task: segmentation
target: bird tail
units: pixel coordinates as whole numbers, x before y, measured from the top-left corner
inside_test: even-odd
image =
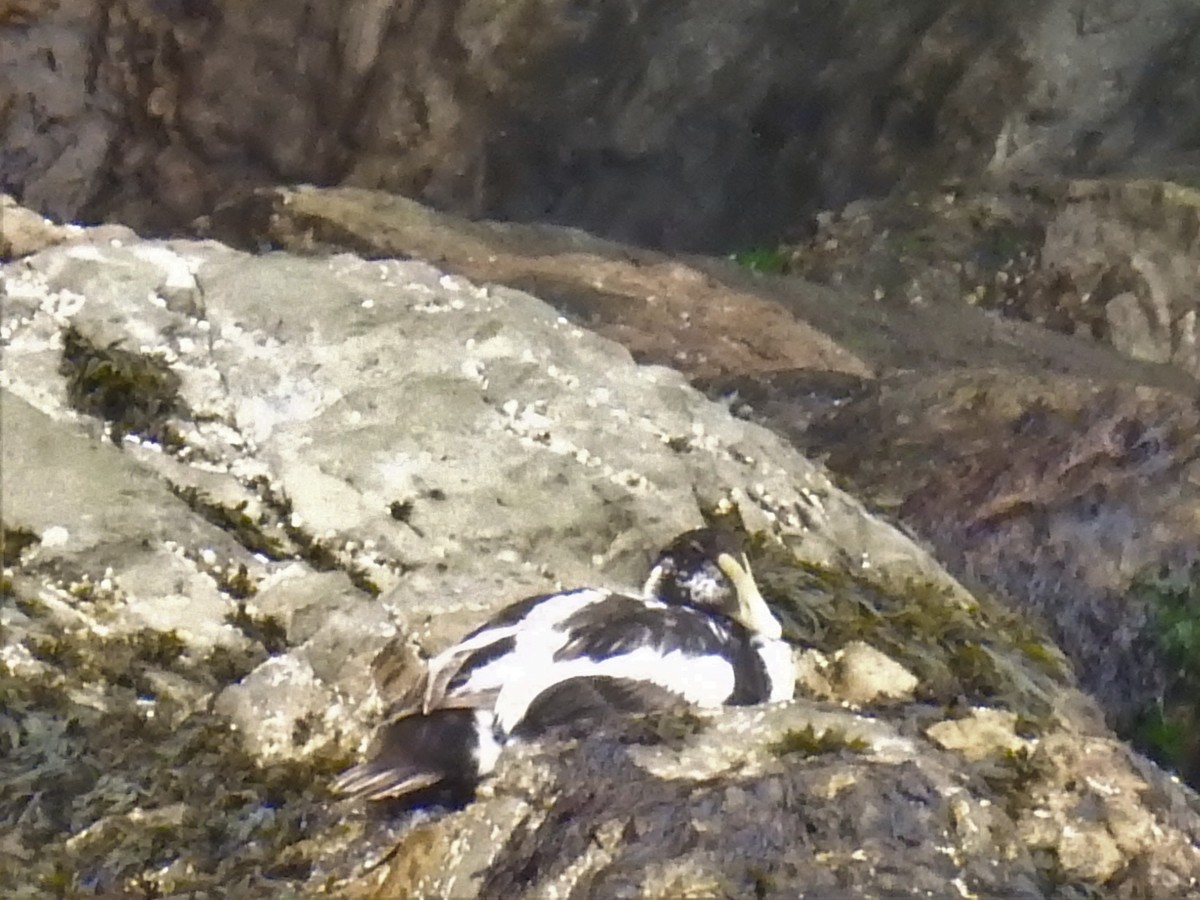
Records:
[[[333,784],[335,791],[361,799],[376,801],[404,798],[429,788],[447,787],[453,790],[470,789],[494,767],[499,751],[499,745],[493,732],[493,716],[490,711],[465,708],[446,708],[399,717],[380,730],[375,752],[369,760],[342,773]]]

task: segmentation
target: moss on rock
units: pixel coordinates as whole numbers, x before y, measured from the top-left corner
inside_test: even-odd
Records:
[[[68,397],[72,406],[80,412],[98,417],[112,424],[111,439],[118,446],[126,434],[142,436],[166,446],[182,446],[182,442],[167,420],[185,409],[178,392],[182,382],[160,355],[135,353],[113,344],[99,347],[73,325],[64,332],[60,371],[67,379]]]
[[[261,765],[245,753],[224,720],[210,712],[204,698],[250,671],[262,658],[261,650],[238,654],[223,647],[205,655],[189,655],[174,632],[143,631],[107,637],[88,629],[65,630],[39,604],[24,604],[32,614],[0,667],[0,825],[9,837],[0,862],[0,892],[5,896],[111,896],[220,895],[242,897],[287,895],[314,877],[312,843],[323,829],[329,777],[347,762],[335,753],[316,754],[303,760]]]
[[[869,748],[869,743],[861,738],[851,737],[838,729],[825,729],[819,732],[810,724],[803,728],[788,730],[768,748],[774,753],[780,756],[798,755],[803,756],[815,756],[847,750],[855,752],[863,752]]]
[[[785,549],[760,540],[755,547],[754,569],[762,589],[783,617],[788,638],[830,653],[854,641],[864,641],[906,667],[918,677],[917,699],[947,705],[963,700],[1004,707],[1034,720],[1049,714],[1055,690],[1074,681],[1070,667],[1054,643],[1023,616],[980,594],[967,601],[948,587],[913,581],[890,587],[845,570],[834,570],[796,561]]]
[[[1137,746],[1161,764],[1175,770],[1192,785],[1200,784],[1200,625],[1200,562],[1193,562],[1187,570],[1178,574],[1162,571],[1144,571],[1132,582],[1131,593],[1136,601],[1145,605],[1149,613],[1147,629],[1166,668],[1172,675],[1159,702],[1148,706],[1142,711],[1133,730],[1132,739]]]

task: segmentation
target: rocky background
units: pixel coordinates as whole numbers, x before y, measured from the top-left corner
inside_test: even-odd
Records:
[[[1200,890],[1200,768],[1197,375],[1199,5],[1161,2],[825,4],[605,2],[262,4],[16,2],[0,12],[0,252],[0,435],[4,570],[0,606],[0,882],[5,896],[869,896],[1188,897]],[[754,535],[756,571],[796,645],[799,699],[783,707],[636,720],[591,734],[564,732],[513,753],[473,805],[434,816],[362,811],[328,796],[329,777],[359,756],[382,704],[415,664],[506,601],[560,584],[636,584],[654,548],[687,527],[730,517]]]
[[[398,192],[463,215],[568,223],[608,237],[673,249],[729,249],[803,229],[810,214],[898,188],[931,187],[947,177],[1148,174],[1182,177],[1195,173],[1200,10],[1173,0],[1052,0],[1040,3],[921,0],[900,5],[876,1],[839,6],[748,0],[733,9],[718,0],[668,4],[637,0],[604,3],[372,0],[341,4],[191,2],[6,0],[3,6],[3,187],[56,218],[117,220],[142,230],[181,230],[224,198],[248,186],[291,182],[336,183]]]

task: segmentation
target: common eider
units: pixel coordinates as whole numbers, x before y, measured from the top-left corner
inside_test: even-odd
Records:
[[[781,639],[781,627],[761,596],[745,556],[726,532],[701,528],[678,536],[656,559],[640,596],[589,587],[535,596],[514,603],[430,661],[422,680],[408,696],[393,706],[377,734],[372,758],[344,772],[335,782],[336,791],[369,800],[391,800],[436,787],[468,791],[493,769],[506,741],[538,735],[547,728],[610,711],[648,711],[680,703],[711,707],[784,700],[793,697],[795,674],[790,647]]]

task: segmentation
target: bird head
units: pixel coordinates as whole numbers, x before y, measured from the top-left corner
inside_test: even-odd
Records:
[[[717,529],[705,528],[687,532],[674,539],[658,556],[644,586],[645,595],[672,605],[683,605],[720,613],[733,619],[751,631],[776,640],[783,634],[780,623],[770,611],[755,582],[748,559],[733,535]]]

